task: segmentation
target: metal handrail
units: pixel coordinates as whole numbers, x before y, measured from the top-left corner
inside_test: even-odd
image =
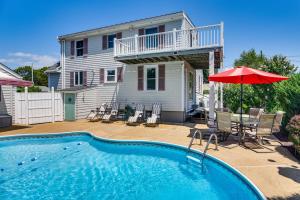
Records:
[[[218,150],[218,138],[216,134],[215,133],[211,134],[205,148],[203,153],[202,156],[202,164],[205,157],[206,157],[206,153],[208,149],[209,145],[210,144],[213,137],[215,138],[215,150]]]
[[[202,154],[201,163],[200,161],[201,165],[203,171],[203,162],[206,156],[207,151],[210,143],[211,143],[212,138],[215,138],[215,150],[218,150],[218,138],[216,134],[214,133],[212,134],[211,134],[208,141]],[[200,130],[196,130],[193,135],[188,147],[188,152],[187,152],[188,154],[191,150],[191,147],[195,138],[198,133],[200,137],[200,146],[202,143],[202,132]],[[187,157],[189,157],[188,155]]]
[[[202,145],[202,132],[198,130],[196,130],[193,135],[189,145],[188,148],[188,153],[190,150],[192,145],[195,138],[198,132],[200,140],[200,145]]]

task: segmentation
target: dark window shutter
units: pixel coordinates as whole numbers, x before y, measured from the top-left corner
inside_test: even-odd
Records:
[[[107,35],[103,35],[102,40],[102,49],[105,50],[107,49],[108,41],[108,36]]]
[[[70,87],[74,87],[74,72],[70,72]]]
[[[100,84],[103,84],[104,82],[104,70],[102,67],[100,70]]]
[[[163,33],[161,36],[160,34],[158,38],[159,42],[158,40],[159,46],[161,48],[163,48],[165,43],[164,40],[165,42],[165,36]],[[165,25],[160,25],[158,28],[158,32],[161,33],[161,32],[165,32]]]
[[[118,82],[122,82],[123,80],[123,67],[118,67],[117,70],[117,80]]]
[[[87,86],[87,71],[83,71],[83,85],[86,86]]]
[[[88,38],[84,38],[83,41],[83,56],[86,57],[88,53]]]
[[[139,45],[139,50],[142,51],[144,49],[145,45],[145,38],[144,37],[140,37],[138,41]],[[138,32],[139,37],[140,36],[145,34],[145,30],[143,29],[139,29]]]
[[[158,28],[158,32],[165,32],[165,25],[160,25]]]
[[[138,30],[138,35],[141,36],[139,35],[144,35],[144,31],[145,32],[143,28]]]
[[[118,32],[117,34],[116,32],[116,39],[121,39],[122,37],[122,32]]]
[[[72,57],[75,55],[75,41],[71,41],[70,49],[70,53]]]
[[[159,70],[158,77],[159,79],[158,82],[159,80],[158,85],[158,90],[160,91],[164,91],[165,89],[165,64],[160,64],[161,65],[158,65]]]
[[[138,80],[138,89],[139,91],[143,91],[144,89],[144,67],[142,66],[138,66],[138,78],[137,76]]]

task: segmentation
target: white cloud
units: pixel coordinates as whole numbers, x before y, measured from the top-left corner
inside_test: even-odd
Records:
[[[16,67],[20,66],[29,65],[33,64],[34,68],[39,68],[44,66],[48,66],[52,65],[59,60],[59,57],[58,56],[46,55],[40,55],[31,53],[23,52],[13,52],[15,53],[10,53],[4,58],[0,58],[0,62],[1,62],[9,66],[10,67]]]

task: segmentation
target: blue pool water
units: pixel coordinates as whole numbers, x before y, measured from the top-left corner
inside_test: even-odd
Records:
[[[203,168],[186,160],[186,150],[175,146],[138,142],[116,142],[97,139],[89,135],[81,134],[75,134],[71,136],[39,137],[4,139],[0,140],[0,200],[25,199],[110,199],[184,199],[188,200],[197,199],[207,199],[211,200],[218,199],[238,199],[249,200],[262,198],[253,186],[235,172],[212,158],[206,158]],[[194,157],[200,157],[198,153],[194,153]]]

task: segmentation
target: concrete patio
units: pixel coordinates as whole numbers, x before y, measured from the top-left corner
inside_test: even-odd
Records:
[[[220,144],[218,151],[214,150],[213,144],[209,150],[208,153],[228,163],[243,173],[270,199],[300,199],[300,163],[284,148],[275,143],[267,147],[271,149],[261,148],[252,143],[246,145],[252,148],[247,148],[240,146],[233,138],[229,138],[226,142]],[[17,134],[40,133],[53,133],[75,131],[87,131],[101,137],[115,139],[127,139],[159,141],[177,144],[187,146],[191,138],[190,134],[194,128],[204,129],[208,128],[204,125],[187,123],[188,124],[173,125],[163,124],[158,127],[153,128],[145,127],[142,125],[135,127],[128,126],[121,122],[116,122],[109,124],[105,124],[98,122],[88,122],[84,120],[80,120],[75,122],[62,122],[34,125],[28,127],[15,125],[11,128],[5,129],[0,129],[0,136]],[[201,147],[198,140],[192,148],[203,150],[205,141]]]

